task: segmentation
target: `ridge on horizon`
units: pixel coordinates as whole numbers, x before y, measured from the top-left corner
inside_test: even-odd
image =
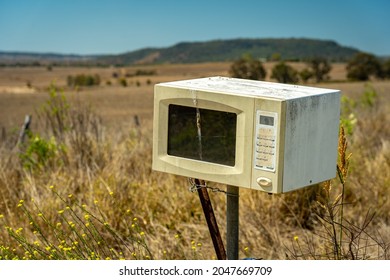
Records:
[[[282,60],[304,60],[311,57],[320,56],[324,57],[332,61],[345,61],[355,54],[361,51],[355,48],[342,46],[333,40],[314,39],[306,38],[238,38],[236,39],[218,39],[206,41],[185,41],[177,43],[169,47],[148,47],[118,54],[85,55],[73,54],[64,54],[53,52],[36,52],[0,51],[0,64],[25,63],[37,62],[46,64],[51,63],[81,63],[105,65],[121,65],[144,64],[167,63],[187,63],[210,62],[232,61],[240,57],[244,54],[249,54],[255,57],[266,60],[270,58],[275,54],[279,54]]]

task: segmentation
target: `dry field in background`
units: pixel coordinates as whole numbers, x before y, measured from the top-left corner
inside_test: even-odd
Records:
[[[76,90],[65,90],[73,97],[91,104],[108,125],[121,123],[125,125],[132,121],[133,115],[138,115],[142,118],[149,121],[152,115],[153,89],[154,83],[211,76],[228,76],[229,63],[203,63],[201,64],[175,65],[137,66],[122,68],[60,68],[54,67],[52,71],[48,71],[45,67],[29,68],[0,68],[0,126],[8,128],[12,126],[19,125],[23,122],[25,114],[33,114],[35,109],[47,98],[47,88],[52,82],[61,88],[65,88],[67,84],[68,75],[87,74],[97,74],[102,78],[100,87],[82,88],[79,93],[75,94]],[[147,76],[139,76],[128,78],[128,87],[121,86],[113,76],[114,72],[121,76],[139,70],[155,70],[157,75]],[[335,64],[330,77],[335,80],[345,79],[344,64]],[[265,67],[269,78],[274,63],[266,63]],[[301,63],[291,63],[297,70],[301,70],[306,66]],[[141,86],[136,86],[136,81],[140,82]],[[361,86],[356,86],[358,93]],[[109,80],[112,85],[106,85]],[[151,84],[146,84],[149,79]]]
[[[185,259],[211,259],[215,256],[197,194],[188,191],[189,183],[183,178],[151,171],[151,161],[153,85],[160,82],[218,75],[227,76],[230,63],[202,63],[204,64],[136,66],[120,68],[69,68],[53,67],[52,72],[44,68],[0,68],[0,218],[0,245],[18,246],[3,228],[2,222],[14,228],[25,227],[25,235],[33,241],[38,238],[27,229],[28,225],[17,206],[20,200],[28,202],[33,199],[47,216],[55,219],[61,201],[50,194],[49,186],[54,186],[62,196],[74,199],[91,207],[98,201],[102,212],[111,226],[120,232],[126,232],[134,220],[138,221],[139,233],[150,249],[151,254],[137,255],[133,252],[124,253],[126,258]],[[355,236],[344,235],[346,250],[353,250],[355,258],[389,258],[387,250],[390,241],[390,128],[389,123],[390,81],[358,82],[340,82],[346,78],[344,64],[333,64],[331,79],[338,82],[309,85],[322,87],[340,89],[344,95],[358,104],[350,111],[354,128],[353,133],[347,136],[348,152],[352,152],[349,177],[346,185],[344,215],[348,225],[356,228]],[[321,221],[317,218],[319,189],[309,188],[292,194],[272,195],[240,188],[240,257],[252,257],[268,259],[303,258],[332,258],[331,250],[332,242]],[[61,155],[62,165],[51,164],[39,172],[27,172],[18,162],[18,158],[10,144],[17,134],[26,114],[32,114],[32,130],[49,139],[51,131],[43,131],[36,114],[48,98],[48,88],[51,83],[63,89],[67,100],[81,110],[90,105],[93,117],[100,118],[98,132],[80,146],[71,143],[74,136],[69,131],[64,141],[68,146],[65,155]],[[66,85],[68,75],[99,74],[102,85],[88,88],[69,89]],[[225,196],[221,193],[210,193],[221,232],[225,233]],[[122,76],[133,73],[139,69],[156,71],[156,75],[127,77],[128,87],[122,87],[112,73]],[[374,88],[378,96],[370,107],[362,101],[368,83]],[[360,231],[364,226],[370,213],[376,214],[364,231]],[[332,186],[336,197],[341,187],[335,179]],[[265,65],[269,78],[273,64],[267,62]],[[291,63],[299,71],[305,66],[301,63]],[[140,118],[141,126],[137,127],[134,121],[135,114]],[[87,151],[87,162],[79,155]],[[130,225],[126,223],[126,219],[130,219]]]

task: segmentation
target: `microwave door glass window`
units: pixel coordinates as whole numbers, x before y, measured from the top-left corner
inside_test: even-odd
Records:
[[[236,137],[236,132],[237,116],[235,113],[198,108],[171,104],[168,111],[168,155],[191,159],[215,163],[230,166],[235,166]]]

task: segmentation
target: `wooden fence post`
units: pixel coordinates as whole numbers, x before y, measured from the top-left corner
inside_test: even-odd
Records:
[[[20,144],[24,143],[25,136],[28,130],[29,132],[30,128],[30,127],[32,119],[31,115],[26,115],[25,117],[24,124],[23,124],[19,135],[18,144]]]

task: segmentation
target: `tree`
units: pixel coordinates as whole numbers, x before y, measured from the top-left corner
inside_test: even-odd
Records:
[[[312,71],[310,71],[310,70],[306,68],[307,69],[303,69],[299,74],[301,78],[301,79],[304,83],[309,82],[307,81],[313,77],[313,75]]]
[[[382,68],[383,78],[388,79],[390,79],[390,59],[389,59],[385,61],[384,61],[382,65]]]
[[[375,76],[379,78],[383,77],[382,69],[381,65],[378,59],[373,55],[366,53],[360,52],[355,55],[348,63],[346,67],[347,73],[347,78],[353,80],[365,81],[370,79],[371,76]]]
[[[283,62],[279,63],[273,67],[272,72],[271,79],[275,79],[279,82],[284,83],[290,83],[294,84],[298,82],[298,72],[292,67]]]
[[[260,60],[253,59],[253,57],[249,55],[246,55],[239,59],[234,62],[231,66],[229,72],[230,75],[235,78],[239,78],[255,80],[261,80],[265,79],[266,75],[266,71],[262,64]]]
[[[332,68],[331,65],[326,58],[318,57],[316,57],[309,60],[308,64],[311,69],[314,78],[317,83],[329,79],[329,75],[328,74]]]
[[[281,54],[279,53],[273,53],[270,58],[270,61],[280,61],[281,59]]]

